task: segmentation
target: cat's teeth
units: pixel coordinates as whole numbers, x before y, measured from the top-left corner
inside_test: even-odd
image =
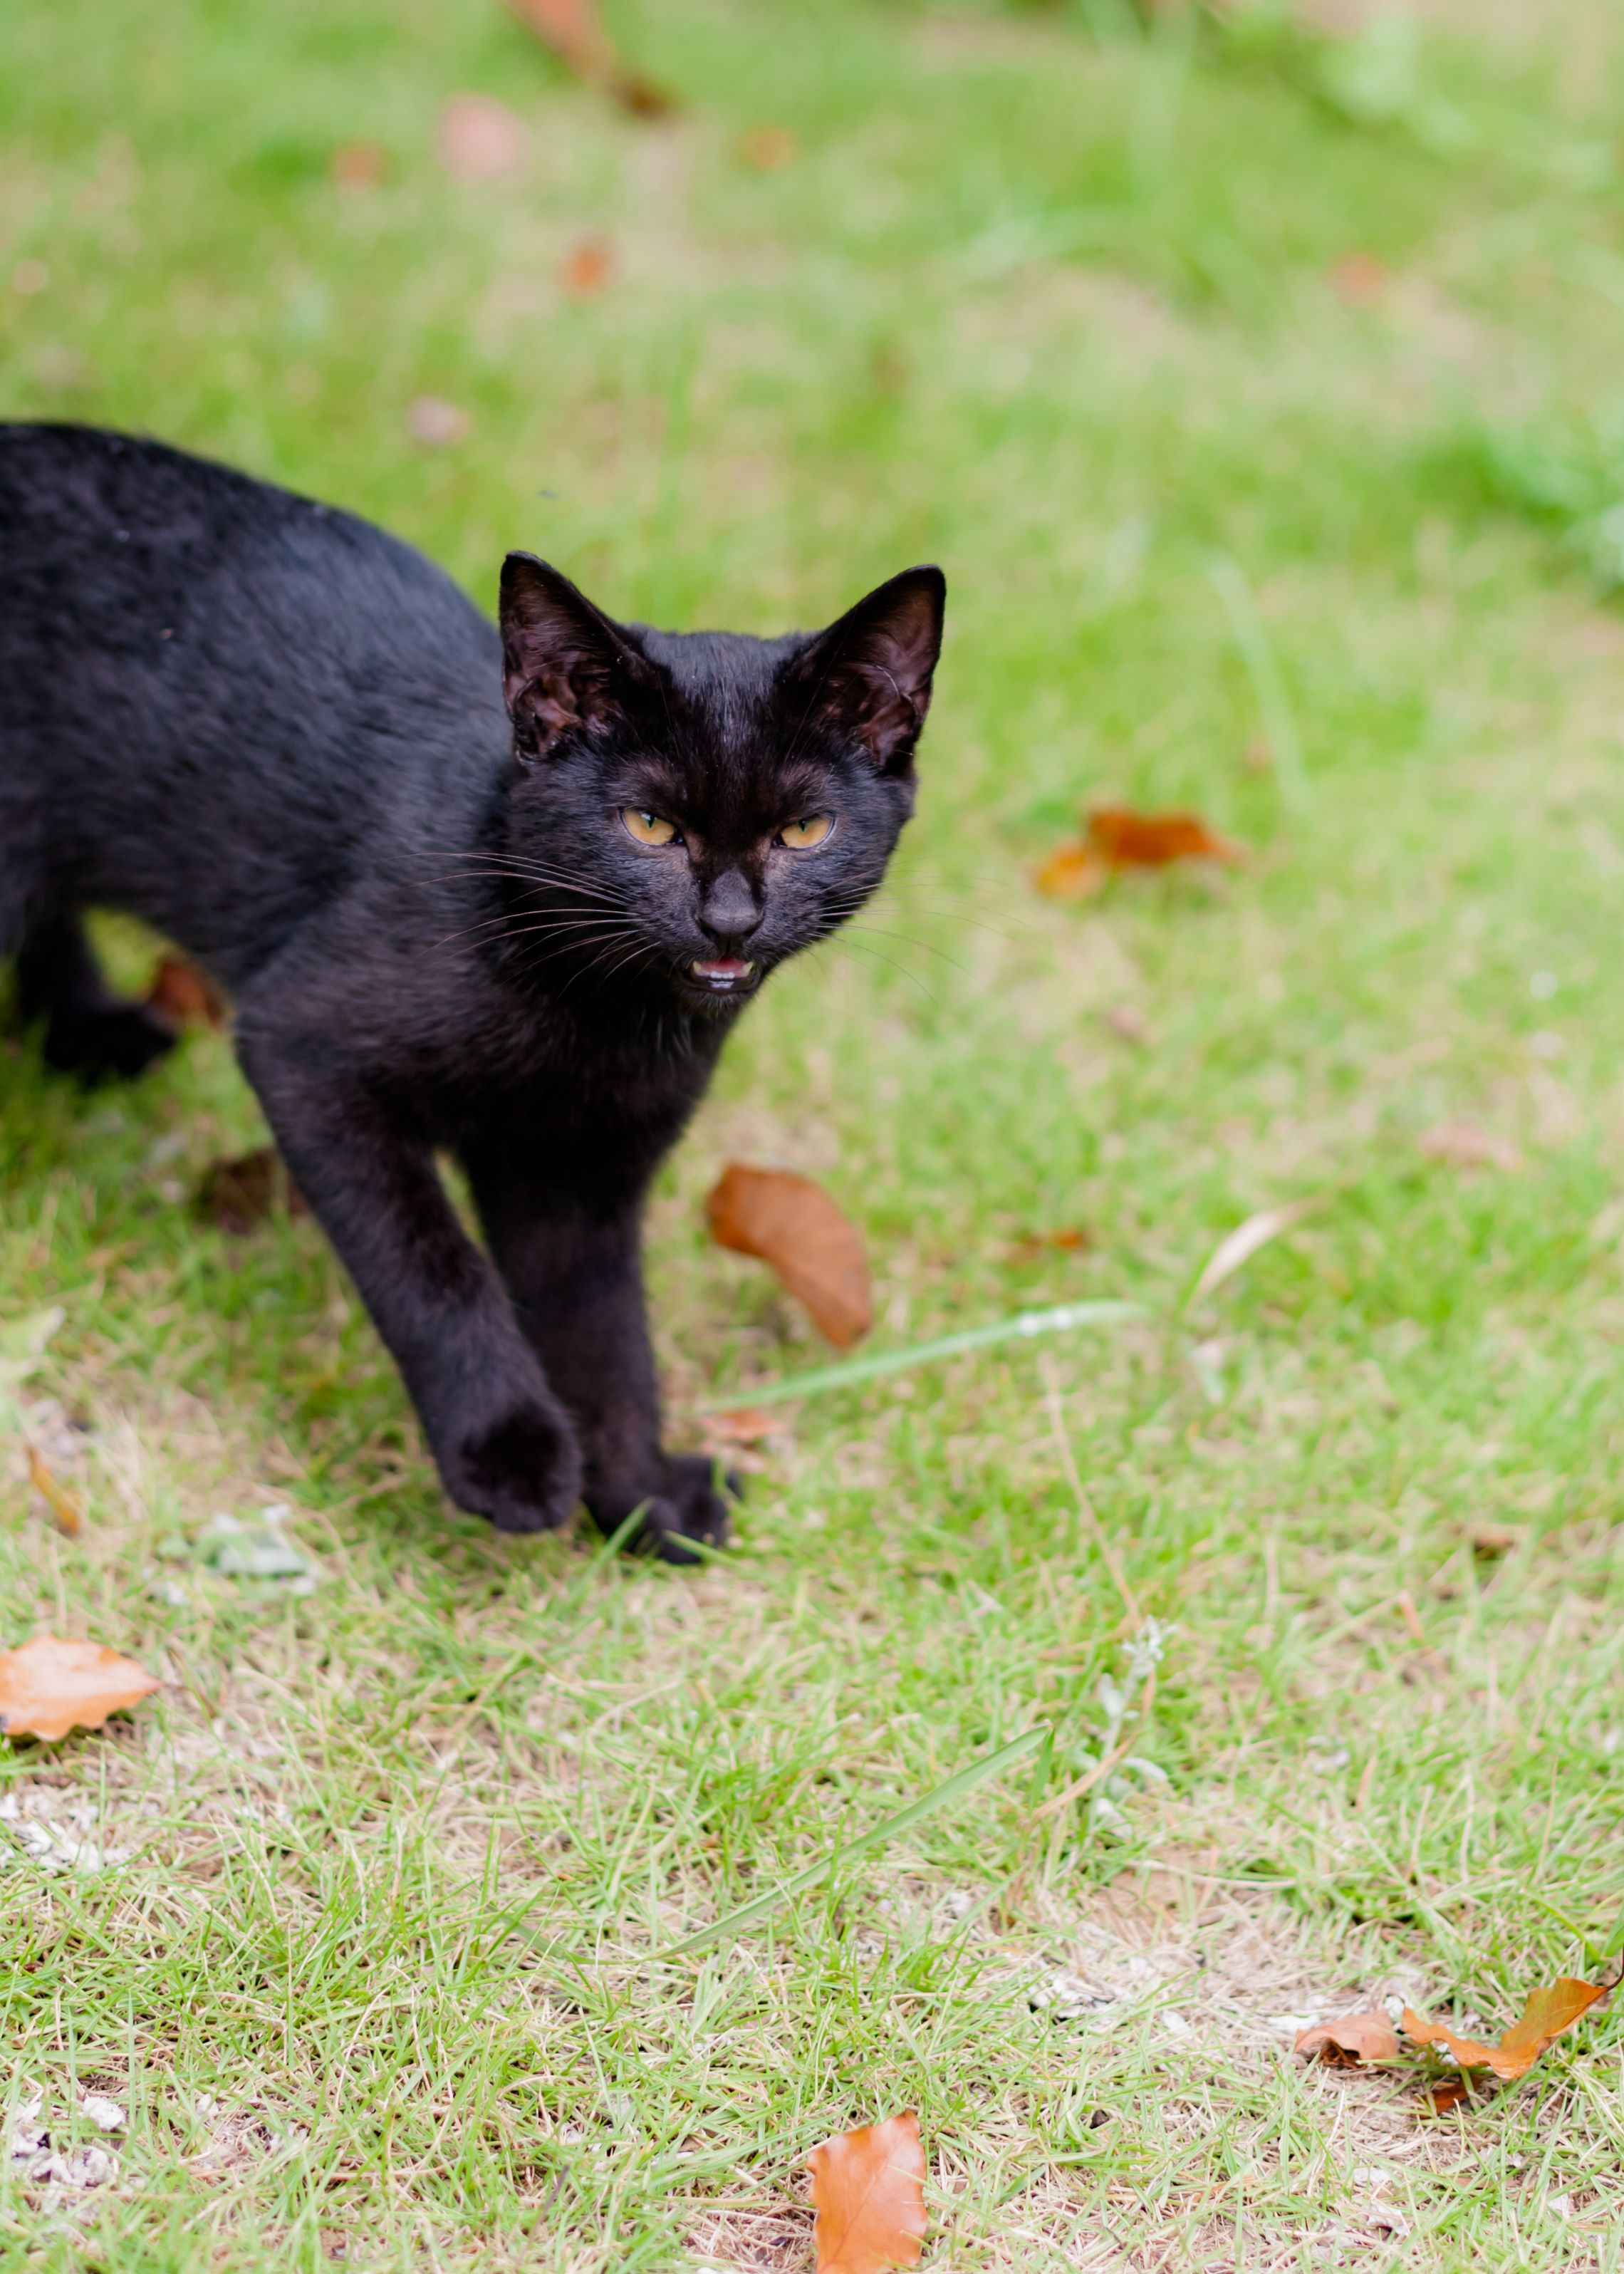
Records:
[[[756,968],[753,962],[741,959],[729,958],[712,960],[694,960],[690,967],[696,977],[707,983],[748,979],[753,975]]]

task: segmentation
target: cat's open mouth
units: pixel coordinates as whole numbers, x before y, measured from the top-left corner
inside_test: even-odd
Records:
[[[739,996],[750,992],[756,985],[759,976],[759,967],[755,962],[737,958],[727,957],[707,960],[695,960],[688,966],[688,974],[692,983],[709,996]]]

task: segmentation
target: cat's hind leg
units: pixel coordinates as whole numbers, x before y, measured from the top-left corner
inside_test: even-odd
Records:
[[[50,1066],[89,1082],[132,1078],[173,1046],[177,1035],[169,1024],[144,1004],[118,998],[108,987],[77,915],[59,911],[36,916],[27,926],[17,952],[17,1004],[24,1025],[44,1021],[43,1057]]]

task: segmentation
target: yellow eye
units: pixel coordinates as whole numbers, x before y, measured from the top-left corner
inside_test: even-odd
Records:
[[[628,832],[641,843],[655,847],[667,846],[674,840],[678,833],[673,823],[649,811],[629,808],[620,809],[620,818]]]
[[[828,837],[833,826],[833,815],[820,813],[803,817],[782,828],[778,833],[778,841],[786,847],[795,849],[805,849],[816,846]]]

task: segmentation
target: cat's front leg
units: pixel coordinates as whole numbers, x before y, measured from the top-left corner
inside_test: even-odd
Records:
[[[417,1409],[447,1491],[458,1504],[510,1532],[532,1532],[564,1525],[581,1499],[582,1463],[574,1426],[529,1341],[520,1332],[499,1275],[460,1226],[440,1183],[429,1148],[401,1129],[366,1091],[323,1062],[320,1047],[268,1042],[239,1028],[238,1052],[266,1111],[292,1178],[348,1268]]]
[[[675,1562],[694,1560],[689,1542],[719,1545],[727,1534],[728,1508],[708,1458],[668,1455],[661,1449],[657,1382],[646,1329],[640,1259],[641,1178],[601,1159],[575,1173],[534,1166],[527,1148],[492,1142],[468,1148],[463,1156],[492,1251],[508,1289],[518,1320],[575,1423],[584,1462],[583,1497],[600,1530],[611,1535],[641,1506],[647,1511],[637,1543]]]

